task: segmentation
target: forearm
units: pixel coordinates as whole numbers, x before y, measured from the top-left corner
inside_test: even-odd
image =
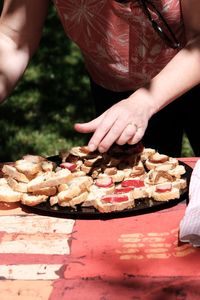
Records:
[[[44,24],[48,9],[49,0],[5,0],[0,20],[0,101],[6,98],[12,90],[24,72],[30,59],[37,49],[40,41]]]
[[[159,74],[152,79],[148,86],[142,88],[137,91],[132,95],[133,99],[137,99],[142,98],[146,101],[150,108],[151,114],[155,113],[184,93],[189,90],[200,82],[200,39],[195,39],[178,53],[166,66]],[[137,93],[138,97],[135,97]]]
[[[3,34],[0,33],[0,102],[4,100],[10,93],[13,89],[21,76],[22,76],[30,58],[30,53],[26,49],[18,47],[17,46],[14,41],[13,41]]]

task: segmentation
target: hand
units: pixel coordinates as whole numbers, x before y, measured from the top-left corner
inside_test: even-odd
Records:
[[[148,122],[153,113],[152,112],[152,103],[148,97],[148,101],[146,101],[142,98],[137,96],[139,95],[136,92],[126,99],[121,101],[114,105],[98,117],[87,123],[79,124],[75,124],[75,128],[78,132],[87,133],[94,132],[94,133],[88,144],[90,151],[93,151],[97,149],[101,152],[106,152],[115,141],[118,145],[129,144],[135,144],[141,140],[147,127]]]

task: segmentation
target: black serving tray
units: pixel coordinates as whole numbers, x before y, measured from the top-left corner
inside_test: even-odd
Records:
[[[33,207],[31,207],[21,204],[21,205],[26,211],[30,211],[37,214],[55,217],[74,219],[96,219],[105,220],[117,218],[121,218],[140,215],[143,214],[155,212],[164,209],[172,207],[183,201],[188,202],[188,189],[191,175],[192,171],[192,168],[183,162],[179,160],[179,164],[184,166],[186,170],[184,177],[187,181],[187,189],[183,190],[180,198],[171,200],[164,202],[155,201],[147,199],[136,200],[136,207],[119,211],[115,211],[108,213],[104,213],[100,212],[93,207],[84,207],[80,205],[76,205],[76,209],[69,207],[62,207],[58,205],[51,206],[49,201],[40,204]],[[60,164],[61,160],[58,156],[52,156],[47,159]]]

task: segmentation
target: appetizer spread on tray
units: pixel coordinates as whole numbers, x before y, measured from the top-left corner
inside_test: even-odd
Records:
[[[155,150],[150,148],[144,148],[141,143],[136,145],[112,146],[107,153],[89,152],[87,146],[79,147],[74,147],[67,151],[61,151],[58,157],[58,162],[54,162],[47,158],[35,155],[26,155],[12,164],[4,164],[2,170],[3,176],[0,180],[0,201],[7,202],[20,202],[28,206],[34,206],[47,201],[51,207],[57,206],[62,207],[66,207],[76,210],[78,206],[95,208],[98,212],[107,213],[129,209],[134,209],[138,202],[147,201],[151,203],[158,202],[164,202],[179,198],[183,192],[187,189],[187,183],[184,175],[186,171],[184,165],[181,165],[177,159],[159,153]]]

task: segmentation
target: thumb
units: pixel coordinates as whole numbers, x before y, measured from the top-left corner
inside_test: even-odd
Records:
[[[84,133],[89,133],[94,132],[99,125],[101,121],[102,117],[102,115],[98,117],[89,122],[83,123],[77,123],[74,125],[74,129],[79,132]]]

